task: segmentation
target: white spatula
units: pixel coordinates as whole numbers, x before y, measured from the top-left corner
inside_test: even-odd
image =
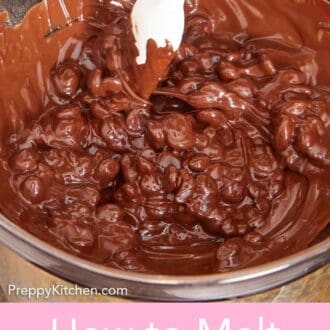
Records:
[[[148,79],[142,86],[145,85],[143,91],[140,91],[142,95],[147,98],[150,97],[151,89],[156,86],[167,68],[173,57],[173,53],[179,48],[183,36],[185,20],[184,9],[184,4],[185,0],[137,0],[133,8],[131,16],[133,31],[136,42],[136,46],[139,52],[136,63],[142,67],[140,79]],[[153,59],[148,59],[148,44],[149,40],[154,40],[159,48],[159,60],[157,64],[157,52],[153,54]],[[170,44],[173,50],[172,54],[164,58],[164,53],[161,54],[160,49],[168,46]]]

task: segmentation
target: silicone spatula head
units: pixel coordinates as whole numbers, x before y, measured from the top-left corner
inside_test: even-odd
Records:
[[[139,78],[146,83],[142,83],[144,90],[139,92],[143,97],[148,98],[153,88],[155,88],[168,67],[173,58],[175,51],[177,51],[181,44],[184,31],[185,20],[184,5],[185,0],[137,0],[133,8],[131,15],[132,26],[138,52],[138,56],[135,60],[137,65],[141,67]],[[152,41],[152,59],[150,52],[150,41]],[[170,47],[172,52],[163,52],[166,48]]]

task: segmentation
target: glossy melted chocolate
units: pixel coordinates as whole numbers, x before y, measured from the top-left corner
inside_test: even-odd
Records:
[[[203,274],[238,269],[276,259],[307,247],[329,222],[330,170],[330,5],[327,1],[259,0],[186,0],[186,25],[183,43],[157,87],[151,84],[159,74],[160,56],[172,56],[170,47],[159,51],[154,43],[149,42],[148,69],[134,65],[136,51],[131,33],[129,16],[134,0],[107,1],[107,6],[91,0],[61,8],[56,0],[35,7],[18,28],[0,28],[0,105],[2,113],[0,121],[1,182],[0,203],[2,212],[13,221],[45,241],[85,258],[111,267],[140,272],[171,274]]]

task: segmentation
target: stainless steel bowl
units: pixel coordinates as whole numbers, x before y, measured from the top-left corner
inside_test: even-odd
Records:
[[[84,286],[96,288],[115,287],[128,289],[129,297],[142,299],[164,301],[203,301],[228,299],[262,292],[281,285],[303,276],[330,261],[330,239],[329,235],[319,243],[291,256],[263,265],[229,273],[198,276],[161,276],[141,274],[122,271],[101,266],[73,256],[42,241],[25,231],[0,214],[0,241],[12,250],[51,273],[70,281]],[[38,0],[21,1],[17,0],[0,0],[0,8],[8,8],[16,23],[21,18],[27,8]]]
[[[263,265],[229,273],[198,276],[164,276],[140,274],[113,269],[92,263],[64,252],[40,240],[22,229],[0,214],[0,241],[15,252],[48,271],[67,280],[89,287],[102,289],[108,287],[127,288],[129,297],[149,300],[166,301],[200,301],[221,300],[259,293],[281,285],[305,275],[330,261],[330,238],[291,256]]]

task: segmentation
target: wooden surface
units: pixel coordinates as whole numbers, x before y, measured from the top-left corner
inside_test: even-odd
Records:
[[[330,302],[330,263],[322,268],[305,277],[288,284],[281,287],[265,293],[254,296],[241,299],[236,301],[243,302]]]
[[[60,284],[73,288],[73,284],[62,280],[42,270],[21,258],[2,246],[0,246],[0,285],[3,289],[3,293],[0,292],[0,301],[19,302],[26,302],[26,298],[18,296],[5,297],[5,293],[9,284],[14,284],[18,287],[27,287],[38,288],[36,287],[48,288],[55,284]],[[268,292],[245,298],[234,300],[236,302],[330,302],[330,263],[328,265],[303,278]],[[98,295],[86,297],[80,296],[74,297],[54,296],[47,300],[42,299],[37,301],[62,302],[122,302],[127,300],[119,298]],[[32,299],[31,303],[38,300]]]

